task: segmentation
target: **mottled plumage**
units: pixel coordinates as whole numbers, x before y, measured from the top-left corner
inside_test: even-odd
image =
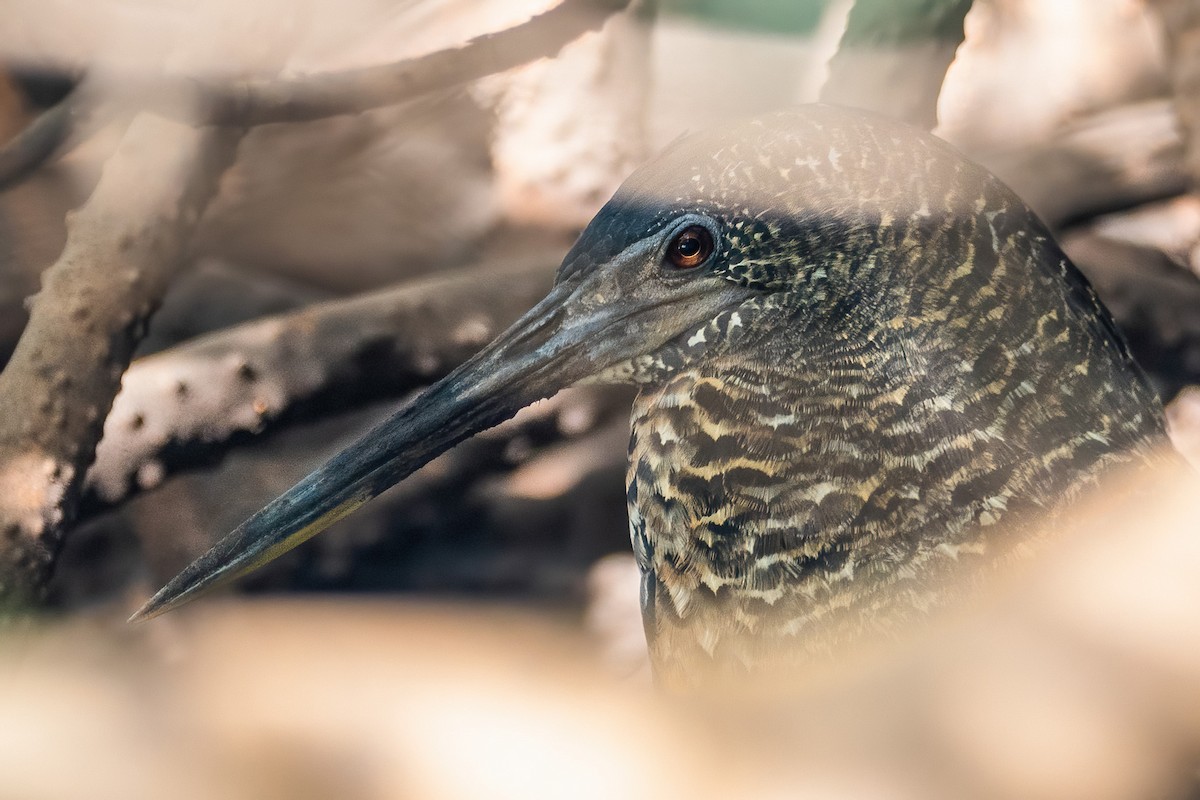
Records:
[[[898,123],[817,105],[687,137],[633,175],[586,229],[564,262],[551,295],[480,354],[374,432],[259,513],[163,590],[146,608],[154,614],[261,562],[323,528],[456,442],[509,416],[524,404],[580,380],[634,382],[640,389],[633,413],[628,493],[632,542],[643,577],[643,615],[656,667],[666,682],[687,685],[713,669],[736,673],[774,657],[808,659],[954,599],[947,578],[998,563],[1033,536],[1033,521],[1057,509],[1112,465],[1148,459],[1165,437],[1161,408],[1105,309],[1038,220],[1010,190],[938,139]]]
[[[634,411],[628,490],[632,540],[642,570],[645,623],[657,664],[718,660],[751,664],[772,646],[821,651],[855,633],[878,630],[945,599],[945,574],[993,560],[1030,535],[1021,522],[1039,521],[1110,465],[1147,456],[1165,435],[1159,405],[1105,308],[1030,210],[1005,186],[942,142],[889,122],[830,108],[811,108],[688,139],[629,181],[600,219],[664,202],[672,213],[702,212],[728,232],[716,260],[726,277],[765,291],[628,371],[642,386]]]

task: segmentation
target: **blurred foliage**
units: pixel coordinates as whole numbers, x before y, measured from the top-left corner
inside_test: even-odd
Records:
[[[963,19],[972,5],[971,0],[857,0],[852,11],[844,42],[859,45],[867,44],[896,43],[933,38],[960,41],[963,36]]]
[[[962,35],[962,19],[971,6],[971,0],[857,0],[853,12],[853,23],[848,31],[850,41],[857,43],[899,42],[925,38],[960,39]],[[808,34],[814,32],[832,0],[659,0],[660,9],[666,13],[694,18],[712,26],[786,35]]]
[[[694,18],[717,27],[732,28],[785,35],[807,34],[815,30],[829,4],[828,0],[659,0],[661,10],[666,13]]]

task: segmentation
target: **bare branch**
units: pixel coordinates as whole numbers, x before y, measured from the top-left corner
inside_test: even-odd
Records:
[[[57,154],[76,131],[77,124],[86,114],[95,128],[124,109],[145,110],[195,125],[218,125],[248,127],[273,123],[310,121],[402,103],[428,93],[451,88],[552,55],[584,33],[598,28],[611,16],[630,5],[631,0],[563,0],[558,6],[510,29],[477,37],[460,46],[393,63],[325,74],[237,82],[173,76],[143,80],[128,78],[108,105],[84,108],[79,90],[43,114],[14,139],[0,148],[0,189],[17,182]]]
[[[1184,146],[1170,101],[1154,100],[1108,110],[1083,118],[1040,147],[1025,150],[970,154],[1004,180],[1046,221],[1056,227],[1103,213],[1112,212],[1183,193],[1188,188],[1184,166]]]
[[[517,262],[498,263],[344,300],[330,302],[227,329],[138,361],[129,369],[108,419],[88,482],[90,507],[114,504],[132,492],[156,486],[167,473],[215,461],[232,446],[287,422],[351,408],[371,400],[402,396],[438,378],[468,358],[548,291],[561,252],[557,250]]]
[[[11,140],[0,146],[0,190],[20,181],[56,154],[71,136],[79,108],[73,93],[53,107],[43,112]]]
[[[937,123],[937,102],[946,73],[964,36],[963,22],[972,4],[969,0],[856,0],[848,19],[846,29],[837,52],[829,64],[829,76],[821,92],[821,101],[875,111],[931,131]]]
[[[510,29],[477,37],[460,46],[393,63],[325,74],[235,83],[205,79],[166,78],[148,87],[141,87],[130,98],[146,109],[194,124],[253,126],[273,123],[310,121],[397,104],[434,91],[448,89],[552,55],[584,33],[599,27],[614,13],[628,7],[630,0],[563,0],[558,6]]]
[[[44,111],[11,140],[0,147],[0,191],[23,180],[47,162],[51,162],[91,136],[123,114],[130,120],[137,110],[123,109],[114,104],[105,105],[101,89],[93,79],[84,75],[67,95],[52,107]]]
[[[0,419],[0,602],[12,607],[35,600],[48,576],[64,528],[70,520],[107,413],[134,348],[184,254],[192,232],[227,165],[233,161],[240,131],[198,130],[143,114],[134,121],[87,203],[68,217],[68,242],[58,261],[43,275],[43,288],[33,303],[30,321],[6,369],[0,375],[0,404],[6,411]]]

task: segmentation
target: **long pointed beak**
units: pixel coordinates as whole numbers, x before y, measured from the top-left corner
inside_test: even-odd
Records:
[[[586,279],[573,277],[555,287],[547,297],[481,352],[242,524],[174,578],[131,617],[131,621],[145,620],[171,610],[210,589],[234,579],[270,561],[330,526],[454,445],[509,418],[526,405],[550,395],[616,361],[621,356],[611,338],[600,334],[614,322],[615,309],[602,307],[590,313],[572,307],[571,296]]]

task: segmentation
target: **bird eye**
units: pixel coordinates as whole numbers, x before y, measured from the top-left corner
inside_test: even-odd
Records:
[[[713,252],[714,246],[712,235],[705,226],[695,225],[685,229],[674,238],[667,251],[667,258],[672,266],[681,269],[692,269],[704,263]]]

